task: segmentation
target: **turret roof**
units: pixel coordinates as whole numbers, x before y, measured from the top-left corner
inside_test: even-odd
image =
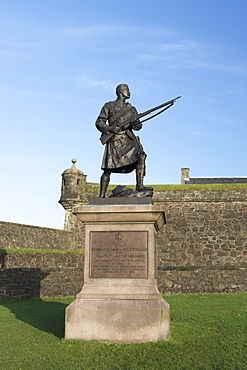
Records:
[[[72,166],[68,169],[65,170],[62,174],[62,175],[67,174],[79,174],[83,175],[83,172],[82,171],[75,167],[75,163],[78,161],[76,159],[72,159],[71,162],[72,162]]]

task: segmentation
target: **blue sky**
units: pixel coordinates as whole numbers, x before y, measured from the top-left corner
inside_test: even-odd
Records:
[[[247,124],[246,120],[247,72],[246,20],[247,4],[245,0],[220,0],[132,1],[118,2],[99,0],[84,1],[80,0],[43,0],[39,2],[28,0],[0,0],[0,105],[1,143],[0,147],[1,195],[0,220],[63,229],[64,210],[57,202],[60,197],[61,173],[71,166],[71,158],[77,158],[77,166],[86,174],[89,182],[98,182],[101,174],[100,166],[104,147],[99,143],[99,133],[93,125],[103,104],[107,101],[115,99],[115,86],[121,83],[128,83],[132,93],[130,102],[141,112],[178,96],[182,96],[170,110],[148,122],[139,133],[145,150],[148,154],[146,184],[180,184],[180,168],[189,166],[191,176],[246,176]],[[112,184],[134,184],[134,173],[127,175],[112,175]]]

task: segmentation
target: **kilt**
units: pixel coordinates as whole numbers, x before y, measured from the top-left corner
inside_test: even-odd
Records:
[[[106,145],[103,157],[101,169],[104,170],[109,170],[115,173],[129,173],[133,171],[136,167],[137,162],[140,155],[142,154],[143,150],[142,146],[140,142],[139,137],[135,136],[131,131],[127,130],[126,131],[120,132],[114,136],[113,140],[106,143]]]

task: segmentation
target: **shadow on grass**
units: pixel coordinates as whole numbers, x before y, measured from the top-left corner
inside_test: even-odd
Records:
[[[24,301],[18,301],[1,302],[4,306],[10,310],[15,316],[17,320],[20,320],[40,330],[50,333],[59,338],[63,338],[64,336],[65,313],[65,309],[68,304],[56,302],[42,301],[44,300],[37,298],[32,299]]]

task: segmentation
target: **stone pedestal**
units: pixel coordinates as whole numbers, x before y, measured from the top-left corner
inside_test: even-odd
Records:
[[[82,291],[78,294],[76,299],[66,310],[65,337],[69,339],[92,340],[104,340],[112,342],[146,342],[162,340],[169,340],[170,321],[169,314],[169,304],[163,300],[157,288],[156,275],[156,231],[165,224],[165,215],[161,207],[150,205],[92,205],[77,208],[73,211],[85,225],[85,258],[84,285]]]

